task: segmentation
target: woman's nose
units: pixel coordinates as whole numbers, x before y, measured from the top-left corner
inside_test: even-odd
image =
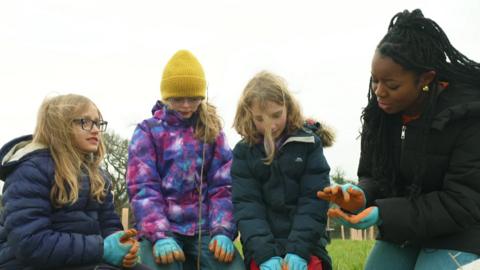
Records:
[[[377,83],[375,88],[374,91],[375,95],[378,97],[385,97],[386,93],[387,93],[382,83]]]

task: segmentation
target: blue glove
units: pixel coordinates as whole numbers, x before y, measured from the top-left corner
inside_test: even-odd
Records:
[[[176,241],[176,240],[171,237],[157,240],[154,246],[153,251],[156,263],[159,264],[169,264],[175,261],[185,262],[185,256],[183,251]]]
[[[327,187],[322,190],[317,192],[317,197],[324,200],[329,201],[336,204],[341,207],[341,208],[353,213],[357,213],[365,209],[366,204],[366,200],[365,195],[362,189],[355,185],[349,183],[342,185],[336,185]]]
[[[307,261],[301,257],[295,254],[290,253],[286,253],[288,254],[285,257],[285,261],[288,267],[287,269],[290,270],[307,270]]]
[[[126,233],[123,231],[119,231],[112,234],[105,238],[103,242],[104,243],[103,248],[104,248],[103,259],[106,262],[113,265],[120,266],[122,265],[123,258],[129,253],[132,244],[124,244],[120,242],[120,238]]]
[[[381,225],[382,222],[379,216],[379,209],[377,206],[373,206],[367,208],[359,213],[354,215],[350,215],[344,212],[338,208],[333,209],[329,209],[328,214],[330,217],[335,218],[343,225],[349,228],[362,229],[366,229],[372,226],[377,225]]]
[[[260,270],[282,270],[282,266],[283,260],[281,257],[275,256],[266,261],[260,265]]]
[[[209,244],[209,249],[213,254],[214,252],[214,257],[219,261],[221,262],[228,263],[232,261],[234,256],[234,247],[233,243],[230,238],[224,235],[219,234],[219,235],[214,236],[211,240]]]

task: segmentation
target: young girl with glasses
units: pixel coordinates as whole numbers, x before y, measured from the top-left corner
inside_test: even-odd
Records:
[[[139,232],[145,240],[141,242],[142,260],[157,269],[243,269],[242,259],[232,242],[237,233],[233,218],[233,208],[231,198],[231,184],[230,169],[232,155],[221,126],[215,107],[205,101],[206,93],[206,83],[203,68],[193,54],[185,50],[180,50],[171,58],[164,69],[161,85],[162,101],[158,101],[152,109],[153,116],[140,123],[135,130],[129,146],[127,181],[128,192]]]
[[[37,124],[34,134],[18,138],[6,144],[0,151],[0,177],[4,182],[2,202],[4,207],[0,222],[0,269],[120,269],[123,265],[135,269],[147,269],[136,264],[137,258],[138,243],[131,239],[125,243],[120,242],[126,238],[118,217],[114,211],[110,181],[100,167],[105,151],[101,135],[107,125],[95,104],[87,98],[79,95],[70,94],[47,98],[39,109]]]

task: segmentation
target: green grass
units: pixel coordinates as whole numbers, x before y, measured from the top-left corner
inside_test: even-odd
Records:
[[[345,240],[333,239],[327,247],[328,252],[332,259],[333,267],[334,270],[363,270],[366,259],[370,251],[374,244],[375,240]],[[234,244],[240,252],[242,252],[241,244],[238,240],[234,242]]]
[[[334,270],[364,270],[364,264],[368,255],[374,244],[375,240],[347,240],[333,239],[327,247],[328,252],[332,259],[333,267]]]

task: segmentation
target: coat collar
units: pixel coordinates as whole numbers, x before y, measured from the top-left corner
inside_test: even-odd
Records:
[[[310,129],[302,128],[294,133],[294,134],[290,136],[284,141],[280,147],[280,148],[287,144],[292,142],[307,143],[315,143],[315,139],[313,133]]]
[[[161,101],[159,100],[158,100],[151,110],[153,117],[159,120],[160,120],[164,121],[168,123],[168,125],[175,126],[192,126],[196,121],[198,117],[198,113],[194,113],[189,119],[184,119],[181,115],[181,114],[173,110],[169,109],[167,105]]]

